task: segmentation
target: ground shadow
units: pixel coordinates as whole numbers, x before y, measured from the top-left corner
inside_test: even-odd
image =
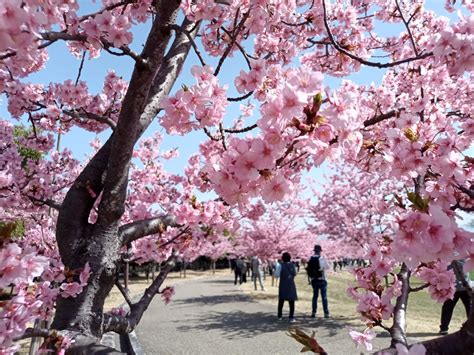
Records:
[[[230,285],[234,285],[234,281],[229,278],[230,279],[212,279],[212,278],[210,279],[202,280],[202,283],[217,284],[221,285],[224,284]]]
[[[245,295],[241,294],[237,294],[233,293],[234,294],[221,295],[203,296],[205,295],[194,297],[189,298],[185,298],[178,300],[176,300],[173,302],[177,305],[189,305],[193,307],[198,306],[213,306],[218,304],[239,302],[243,302],[254,303],[255,301]]]
[[[407,335],[407,337],[415,338],[424,337],[436,337],[441,336],[436,332],[408,332]]]
[[[286,330],[290,324],[287,320],[278,321],[274,314],[265,312],[255,312],[249,313],[242,311],[233,311],[231,312],[212,312],[197,319],[189,319],[188,324],[177,327],[177,330],[181,332],[207,331],[218,330],[224,338],[229,339],[252,338],[259,334],[273,332],[280,330]]]
[[[262,312],[255,312],[249,313],[242,311],[219,312],[213,311],[208,314],[189,320],[188,324],[177,327],[178,331],[186,332],[218,330],[224,338],[230,339],[245,338],[251,338],[263,333],[269,333],[287,330],[290,324],[285,313],[283,320],[277,320],[276,313]],[[295,325],[305,330],[310,334],[312,330],[320,330],[324,331],[326,337],[331,337],[340,334],[341,328],[348,324],[349,318],[338,317],[337,319],[311,318],[308,316],[297,316]]]

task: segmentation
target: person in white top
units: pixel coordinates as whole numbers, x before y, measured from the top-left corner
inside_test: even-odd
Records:
[[[254,284],[254,289],[257,290],[257,279],[258,279],[260,287],[262,291],[266,291],[265,290],[262,280],[262,273],[263,275],[262,267],[262,263],[260,259],[256,256],[253,256],[251,260],[252,273],[252,277]]]
[[[327,294],[327,281],[326,277],[325,270],[329,269],[329,265],[326,259],[321,255],[322,249],[320,245],[314,245],[314,254],[308,262],[308,265],[306,269],[311,280],[311,284],[313,288],[312,309],[311,317],[315,317],[317,310],[317,304],[319,293],[321,291],[321,295],[325,319],[330,317],[328,305]]]

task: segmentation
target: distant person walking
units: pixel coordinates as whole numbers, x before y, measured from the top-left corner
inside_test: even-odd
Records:
[[[328,305],[327,294],[327,282],[325,272],[325,270],[329,269],[329,265],[325,258],[321,255],[322,249],[320,245],[314,245],[314,255],[309,259],[307,269],[308,277],[310,277],[313,290],[312,306],[312,310],[311,317],[315,318],[317,310],[317,304],[319,293],[320,291],[321,295],[325,319],[330,317]]]
[[[246,263],[243,257],[239,257],[236,262],[236,268],[238,269],[239,277],[239,284],[246,283],[246,279],[247,267]]]
[[[281,266],[282,264],[281,260],[277,259],[274,264],[274,274],[272,278],[272,286],[274,286],[278,287],[281,270]]]
[[[470,279],[469,274],[464,272],[463,268],[465,261],[463,260],[454,260],[448,268],[449,269],[453,269],[456,264],[461,271],[461,275],[456,274],[456,290],[453,299],[449,299],[444,302],[442,308],[441,315],[441,319],[440,330],[439,334],[443,335],[448,334],[449,324],[451,320],[454,309],[459,299],[463,302],[465,309],[467,318],[469,315],[471,307],[471,298],[469,295],[468,291],[463,282],[464,280],[470,286]],[[462,275],[462,279],[460,276]]]
[[[262,281],[262,276],[263,272],[262,267],[262,261],[257,256],[253,256],[251,260],[252,273],[252,277],[254,284],[254,289],[257,290],[257,279],[259,282],[259,284],[262,291],[266,291]]]
[[[235,278],[234,281],[234,285],[238,284],[237,283],[238,281],[241,285],[241,274],[240,269],[238,266],[239,262],[239,258],[235,259],[237,260],[233,260],[233,269]]]
[[[294,316],[295,306],[295,302],[297,299],[296,284],[295,286],[294,278],[296,275],[296,269],[294,264],[289,261],[291,261],[291,257],[289,253],[286,252],[282,254],[282,261],[280,275],[279,293],[278,310],[278,319],[281,320],[282,318],[282,313],[284,302],[288,300],[289,306],[289,321],[293,324],[295,321]]]

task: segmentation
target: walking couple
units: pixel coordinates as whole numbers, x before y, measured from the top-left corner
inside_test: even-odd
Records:
[[[310,259],[306,269],[310,278],[313,289],[312,308],[311,317],[315,317],[317,310],[317,302],[320,291],[322,300],[325,319],[330,316],[328,307],[327,294],[327,284],[325,272],[329,267],[329,266],[325,258],[321,255],[322,249],[320,245],[315,245],[314,250],[314,254]],[[297,298],[296,286],[293,278],[296,276],[296,267],[291,261],[291,257],[289,253],[285,252],[282,256],[282,264],[280,274],[280,276],[278,310],[278,319],[282,320],[282,313],[284,302],[288,301],[290,310],[289,319],[291,323],[295,322],[294,314],[295,306],[295,302]]]

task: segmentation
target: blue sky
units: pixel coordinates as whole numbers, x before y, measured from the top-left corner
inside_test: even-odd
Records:
[[[80,61],[68,52],[64,43],[56,43],[48,48],[50,59],[47,63],[45,70],[34,74],[27,78],[28,81],[46,84],[50,82],[62,82],[68,79],[75,80]],[[119,75],[128,80],[132,71],[134,61],[128,57],[117,57],[103,52],[99,58],[92,60],[86,59],[81,79],[87,82],[90,92],[97,92],[101,90],[103,79],[108,70],[113,70]],[[189,156],[197,151],[198,143],[206,138],[203,132],[194,132],[185,136],[168,136],[155,120],[145,133],[146,137],[157,130],[163,133],[164,139],[162,146],[163,150],[179,148],[180,157],[165,163],[166,170],[181,174]],[[61,146],[70,148],[75,157],[81,160],[92,152],[89,142],[97,135],[75,127],[71,132],[61,138]],[[219,78],[220,82],[229,85],[229,96],[238,96],[233,86],[233,79],[240,69],[246,70],[246,66],[239,53],[233,58],[228,58],[223,67]],[[363,67],[360,71],[348,78],[359,84],[379,83],[385,71],[379,69]],[[193,84],[194,80],[190,74],[191,65],[199,64],[195,53],[191,51],[182,73],[175,86],[175,90],[183,84]],[[133,31],[134,40],[131,48],[139,52],[148,32],[149,23],[136,26]],[[443,0],[427,0],[426,7],[452,19],[457,19],[456,14],[448,14],[443,8]],[[100,2],[94,3],[90,1],[78,0],[81,7],[80,15],[96,11]],[[385,24],[376,29],[383,35],[396,34],[401,30],[400,25],[389,25]],[[230,106],[226,118],[226,123],[231,123],[239,114],[239,103]],[[316,181],[321,180],[324,174],[332,174],[326,166],[312,170],[311,175]],[[10,119],[6,106],[6,101],[4,97],[0,97],[0,117]],[[340,82],[337,78],[326,77],[324,83],[331,87],[337,87]],[[110,134],[110,129],[98,135],[103,143]],[[205,57],[206,62],[214,66],[218,62],[213,58]]]

